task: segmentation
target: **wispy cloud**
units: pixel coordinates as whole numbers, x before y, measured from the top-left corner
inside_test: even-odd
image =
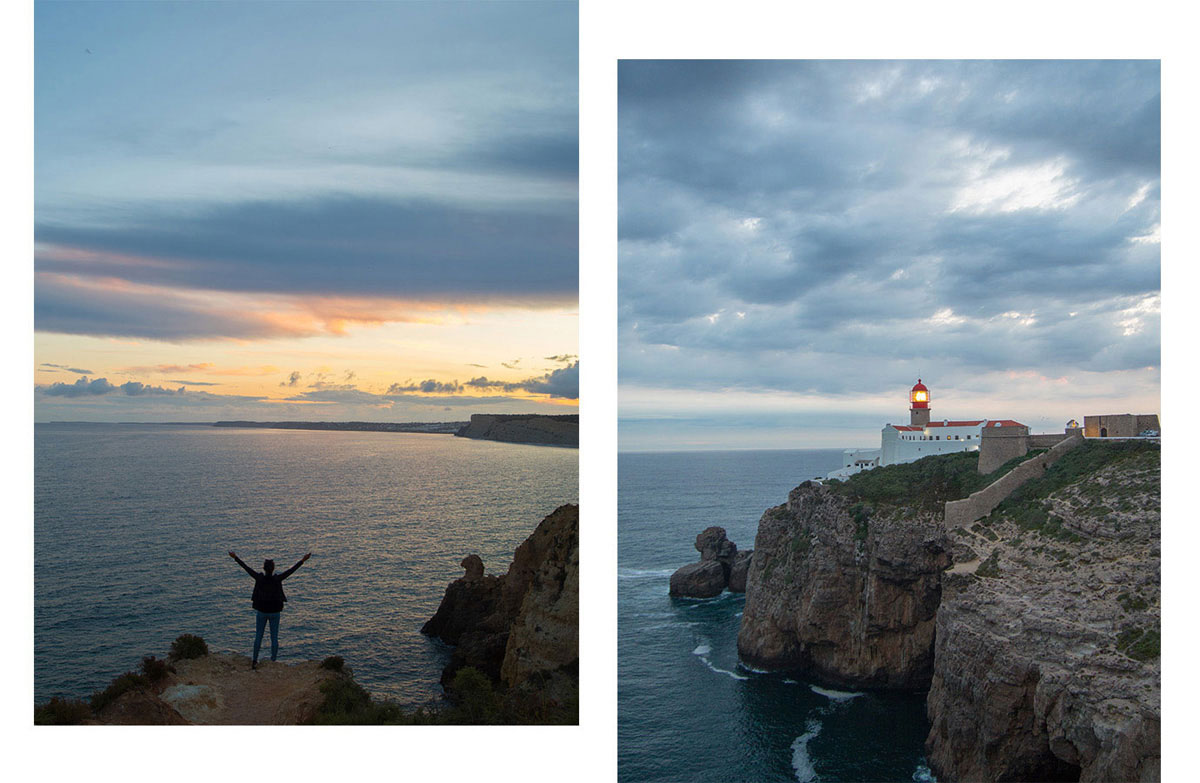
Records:
[[[63,365],[48,363],[41,363],[41,367],[57,369],[63,370],[72,373],[83,375],[90,375],[95,374],[90,370],[71,367]]]

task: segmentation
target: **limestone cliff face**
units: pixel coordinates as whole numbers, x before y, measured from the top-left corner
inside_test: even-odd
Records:
[[[459,429],[454,435],[461,437],[494,440],[506,442],[578,447],[578,415],[498,414],[473,414],[469,423]]]
[[[790,492],[787,504],[767,510],[760,520],[747,578],[745,607],[738,639],[739,654],[748,663],[759,668],[799,670],[820,681],[846,687],[921,689],[928,686],[933,668],[934,619],[940,597],[942,571],[950,565],[947,538],[937,519],[929,515],[868,512],[821,485],[808,482]]]
[[[928,760],[940,780],[1040,780],[1141,781],[1159,780],[1159,485],[1157,448],[1101,470],[1039,499],[999,510],[981,524],[953,533],[960,561],[946,578],[937,619],[934,673],[926,707],[933,726],[927,742]]]
[[[485,576],[478,557],[470,556],[462,562],[468,573],[450,585],[435,615],[421,630],[456,645],[452,660],[443,672],[442,681],[445,686],[463,666],[472,666],[513,689],[538,674],[542,684],[562,676],[578,682],[578,505],[562,505],[540,523],[533,533],[517,548],[507,573],[501,576]]]
[[[574,670],[577,679],[578,654],[579,586],[578,506],[562,507],[543,522],[531,537],[518,548],[508,579],[514,595],[523,594],[519,609],[511,625],[501,669],[501,679],[509,688],[519,686],[535,674]],[[526,577],[519,586],[513,573]]]

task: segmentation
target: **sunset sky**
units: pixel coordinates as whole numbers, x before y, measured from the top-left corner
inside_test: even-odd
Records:
[[[1015,418],[1038,432],[1061,432],[1067,420],[1095,414],[1160,412],[1160,74],[1156,61],[725,61],[623,61],[619,68],[619,282],[620,448],[628,450],[735,448],[878,447],[883,424],[908,422],[908,389],[921,377],[930,389],[934,419]]]
[[[577,9],[571,3],[37,3],[35,11],[35,420],[206,421],[228,418],[417,421],[464,419],[478,412],[576,412],[578,395]]]

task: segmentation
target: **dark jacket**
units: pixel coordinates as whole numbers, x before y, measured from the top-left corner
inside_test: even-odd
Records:
[[[282,610],[287,599],[283,589],[282,582],[301,566],[301,562],[281,573],[276,572],[269,575],[255,571],[239,560],[237,561],[255,580],[255,586],[252,593],[252,605],[254,609],[267,613],[274,613]]]

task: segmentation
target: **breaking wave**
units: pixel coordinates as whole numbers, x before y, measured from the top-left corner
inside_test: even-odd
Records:
[[[810,783],[819,780],[808,752],[808,743],[820,733],[821,723],[814,719],[808,721],[806,725],[806,732],[794,740],[791,746],[792,754],[792,764],[796,779],[800,783]]]

